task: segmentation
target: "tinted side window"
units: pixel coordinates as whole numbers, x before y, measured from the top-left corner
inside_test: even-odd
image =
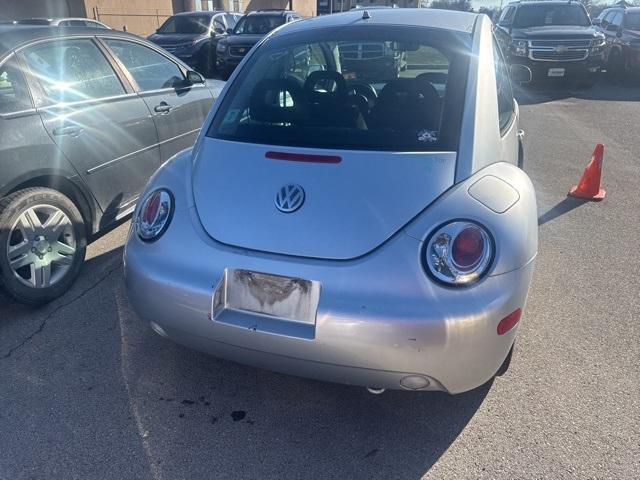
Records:
[[[239,18],[238,16],[230,14],[224,14],[228,28],[234,28]]]
[[[615,14],[615,11],[610,11],[603,17],[602,24],[602,25],[606,27],[607,25],[611,23],[611,21]]]
[[[25,80],[20,70],[16,59],[13,56],[0,67],[0,114],[5,114],[12,113],[29,109],[33,107]]]
[[[41,85],[44,98],[37,98],[37,104],[69,102],[102,98],[119,95],[125,93],[123,87],[109,63],[97,46],[89,39],[57,41],[35,45],[24,50],[24,57],[30,69]]]
[[[107,39],[106,42],[113,51],[117,58],[121,61],[131,74],[139,86],[142,91],[156,90],[170,88],[175,88],[183,84],[184,78],[182,71],[178,66],[167,58],[151,49],[142,45],[127,41]]]
[[[214,31],[217,33],[225,33],[226,31],[226,27],[225,27],[223,15],[219,15],[215,17],[214,16],[213,25]]]
[[[497,89],[497,97],[499,117],[499,122],[500,130],[503,130],[509,123],[514,112],[514,107],[513,94],[509,76],[509,72],[503,58],[502,53],[497,43],[494,38],[493,44],[494,46],[494,60]]]
[[[501,19],[500,18],[500,23],[510,24],[512,22],[515,10],[515,7],[508,7],[505,11]]]
[[[616,12],[615,16],[612,19],[610,23],[612,25],[614,25],[618,27],[621,26],[622,22],[623,16],[622,12]]]

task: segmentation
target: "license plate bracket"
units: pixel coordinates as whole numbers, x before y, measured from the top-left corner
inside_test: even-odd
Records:
[[[564,77],[566,72],[566,68],[549,68],[548,71],[548,76],[551,77]]]
[[[319,282],[295,277],[290,277],[241,269],[226,268],[223,277],[214,291],[212,302],[212,316],[214,320],[221,318],[225,312],[234,311],[255,316],[309,325],[315,325],[317,309],[319,301],[321,288]]]

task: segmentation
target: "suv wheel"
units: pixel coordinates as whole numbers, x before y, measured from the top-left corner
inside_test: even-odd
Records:
[[[0,278],[8,293],[19,302],[30,304],[41,304],[49,302],[65,293],[77,277],[85,257],[87,237],[84,221],[76,206],[64,195],[54,190],[46,188],[28,188],[13,193],[0,201]]]

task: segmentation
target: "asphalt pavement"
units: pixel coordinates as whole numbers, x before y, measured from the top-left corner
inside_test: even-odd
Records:
[[[0,291],[0,479],[313,479],[568,478],[636,479],[640,477],[640,248],[639,113],[640,89],[627,86],[600,85],[586,91],[536,89],[518,93],[526,152],[525,169],[532,178],[538,193],[540,248],[534,279],[510,370],[491,383],[463,395],[393,391],[373,396],[361,388],[312,381],[242,366],[183,348],[155,335],[130,309],[123,288],[121,258],[128,222],[91,244],[81,278],[64,297],[43,308],[34,310],[14,304]],[[568,189],[577,182],[597,142],[605,143],[604,180],[607,198],[598,204],[567,198]]]

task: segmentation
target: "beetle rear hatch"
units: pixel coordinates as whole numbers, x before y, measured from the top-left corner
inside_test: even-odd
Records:
[[[454,183],[455,152],[393,153],[389,152],[316,150],[259,145],[205,138],[193,171],[193,189],[197,210],[203,226],[214,239],[233,246],[281,254],[330,259],[348,259],[364,255],[388,239]],[[287,186],[301,187],[305,199],[298,198],[291,187],[291,205],[282,205],[282,189]],[[278,207],[285,211],[297,207],[292,213],[284,213]]]

